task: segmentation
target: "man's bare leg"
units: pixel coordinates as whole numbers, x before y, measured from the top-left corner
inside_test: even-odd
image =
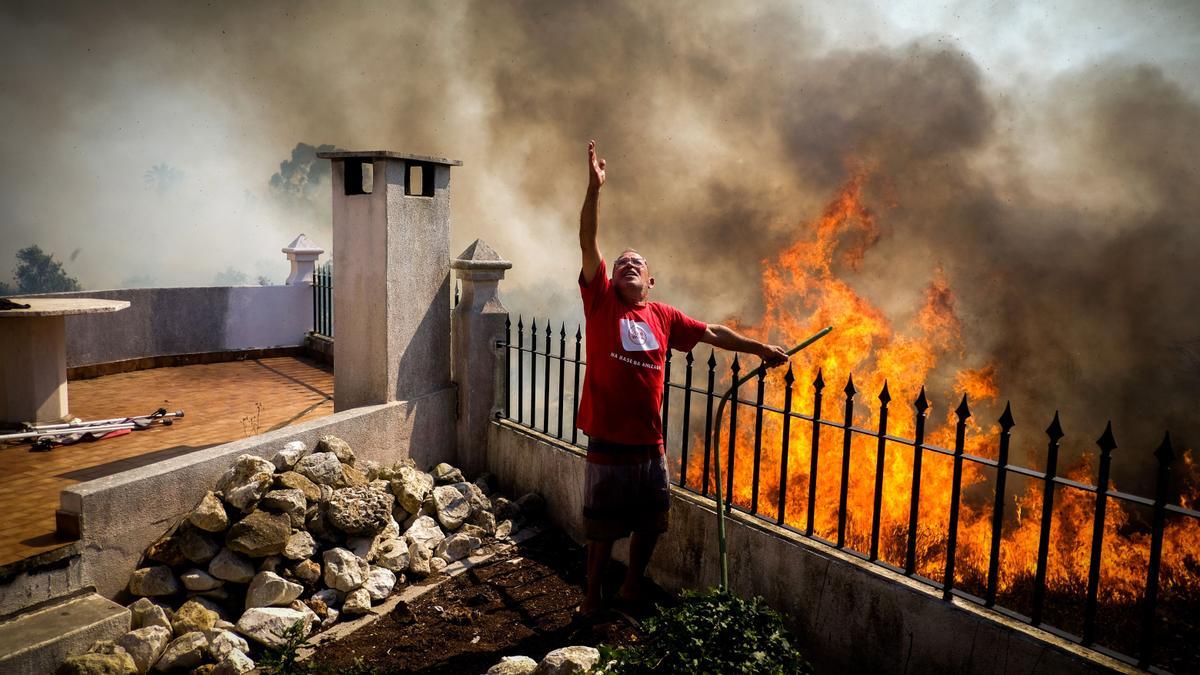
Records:
[[[635,532],[631,535],[629,549],[629,563],[625,579],[618,593],[620,599],[626,601],[638,601],[642,599],[645,572],[654,551],[659,534],[655,532]]]
[[[609,541],[587,541],[587,569],[586,592],[585,598],[579,609],[581,614],[588,614],[600,610],[603,605],[602,592],[603,578],[611,557],[613,542]]]

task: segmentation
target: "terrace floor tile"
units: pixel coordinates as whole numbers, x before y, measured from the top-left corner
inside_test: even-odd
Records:
[[[186,416],[171,426],[154,425],[149,429],[96,442],[56,447],[48,452],[30,452],[30,445],[0,445],[0,462],[4,475],[0,483],[0,565],[6,565],[70,543],[55,535],[55,516],[61,490],[68,486],[267,431],[329,415],[333,412],[333,368],[305,358],[279,357],[209,364],[158,368],[69,382],[70,414],[85,420],[148,414],[161,407],[170,411],[183,410]]]

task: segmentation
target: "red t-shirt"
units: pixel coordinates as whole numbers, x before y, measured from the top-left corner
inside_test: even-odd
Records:
[[[586,321],[586,354],[587,366],[577,421],[578,427],[591,437],[622,444],[662,444],[661,406],[664,387],[664,367],[668,348],[686,352],[694,347],[706,331],[708,325],[687,316],[672,306],[655,302],[631,305],[622,300],[608,276],[605,264],[602,260],[594,278],[586,283],[581,272],[579,280]]]

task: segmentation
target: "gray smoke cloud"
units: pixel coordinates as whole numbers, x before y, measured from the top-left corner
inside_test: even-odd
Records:
[[[858,267],[840,273],[900,326],[914,313],[936,265],[945,270],[964,329],[964,355],[946,359],[941,374],[995,362],[1002,395],[1013,399],[1019,424],[1039,432],[1061,408],[1066,429],[1086,447],[1112,416],[1129,457],[1146,458],[1166,426],[1194,444],[1200,383],[1200,289],[1191,272],[1200,264],[1197,175],[1200,11],[1194,3],[1116,3],[1101,12],[1087,3],[1065,3],[1047,20],[993,4],[960,3],[941,11],[912,2],[876,12],[868,4],[831,8],[769,3],[596,3],[549,1],[518,3],[269,3],[94,6],[7,2],[0,12],[5,157],[0,173],[0,262],[32,242],[62,257],[81,251],[68,267],[90,289],[152,279],[166,285],[205,283],[227,268],[282,278],[287,266],[277,249],[301,231],[329,245],[329,189],[310,151],[323,144],[347,148],[388,148],[464,159],[452,180],[455,249],[480,236],[516,263],[503,287],[511,310],[578,322],[576,223],[585,179],[584,144],[594,136],[610,167],[602,208],[602,249],[610,254],[632,245],[649,257],[658,280],[656,295],[707,321],[761,318],[761,265],[804,233],[858,162],[875,167],[866,193],[880,232]]]

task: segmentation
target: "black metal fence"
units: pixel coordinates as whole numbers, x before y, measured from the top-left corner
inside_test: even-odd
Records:
[[[1169,502],[1169,483],[1176,452],[1168,433],[1154,452],[1157,470],[1152,499],[1112,489],[1109,478],[1116,442],[1110,422],[1096,443],[1099,449],[1097,487],[1059,475],[1059,453],[1064,435],[1057,412],[1046,431],[1045,470],[1036,470],[1010,462],[1011,437],[1016,423],[1008,404],[999,418],[995,459],[966,452],[968,421],[972,414],[965,394],[954,413],[954,448],[941,448],[926,441],[929,404],[923,387],[912,405],[914,439],[889,434],[890,393],[886,381],[878,395],[877,428],[854,426],[857,390],[851,376],[843,389],[841,422],[822,418],[826,385],[819,370],[811,386],[811,414],[796,410],[795,375],[789,365],[782,379],[782,408],[765,403],[766,372],[754,379],[754,399],[745,399],[735,390],[729,408],[725,452],[727,509],[736,509],[937,589],[946,602],[955,597],[987,607],[1139,667],[1172,666],[1200,657],[1192,652],[1179,657],[1178,649],[1193,650],[1198,639],[1195,623],[1176,614],[1200,610],[1200,598],[1188,598],[1165,609],[1159,601],[1164,537],[1168,516],[1200,522],[1200,512]],[[586,364],[581,357],[583,338],[580,326],[569,336],[566,326],[518,318],[515,327],[507,321],[503,362],[506,409],[501,414],[512,421],[582,448],[585,440],[576,428],[577,404]],[[703,495],[709,495],[714,405],[724,392],[716,384],[736,382],[742,365],[735,355],[726,375],[718,372],[716,351],[699,366],[692,351],[683,356],[682,382],[674,381],[670,357],[663,371],[667,386],[662,408],[664,439],[670,453],[679,457],[678,487]],[[1106,546],[1106,518],[1113,504],[1149,510],[1138,534],[1148,539],[1149,553],[1142,596],[1100,619],[1100,581]],[[1047,620],[1047,573],[1056,500],[1066,490],[1081,491],[1093,505],[1086,588],[1055,591],[1056,616]],[[1014,495],[1009,480],[1014,477],[1040,487],[1036,564],[1031,577],[1021,587],[1028,597],[1001,592],[1000,569],[1006,518],[1014,517],[1008,502]],[[993,492],[986,572],[974,592],[965,588],[957,571],[964,465],[988,471]],[[885,461],[895,446],[912,455],[907,524],[902,525],[905,544],[899,565],[883,560],[880,550]],[[952,479],[944,539],[933,553],[917,549],[921,515],[922,461],[931,456],[952,462]],[[848,543],[848,517],[863,505],[848,505],[852,444],[862,438],[875,446],[873,498],[865,550],[858,550]],[[823,450],[822,436],[840,436],[832,451],[840,458],[836,528],[831,539],[814,528]],[[782,428],[779,448],[770,450],[780,466],[772,515],[760,514],[764,418],[772,415]],[[807,426],[808,480],[790,486],[789,452],[798,432],[793,425]],[[735,504],[737,465],[736,443],[750,440],[753,450],[749,497]],[[790,495],[803,489],[804,518],[788,513]],[[1165,633],[1171,637],[1171,659],[1154,660]],[[753,434],[738,430],[740,409],[753,416]],[[1191,560],[1183,573],[1200,577],[1200,561]],[[937,573],[930,575],[930,554],[939,560]],[[1138,530],[1138,524],[1123,523],[1124,530]],[[1099,639],[1102,624],[1110,629]]]
[[[334,338],[333,301],[333,280],[332,263],[328,262],[316,268],[313,275],[313,333],[330,338]]]

